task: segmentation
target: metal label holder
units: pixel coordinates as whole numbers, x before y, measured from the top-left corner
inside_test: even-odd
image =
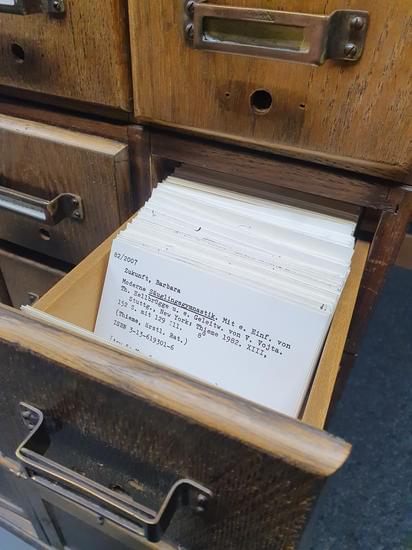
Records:
[[[26,428],[31,431],[16,451],[16,455],[24,470],[24,478],[32,481],[47,490],[95,514],[97,519],[101,521],[105,519],[135,535],[145,538],[149,542],[160,542],[176,511],[181,507],[190,507],[197,513],[202,513],[206,511],[212,497],[212,492],[196,482],[186,479],[180,479],[172,486],[158,511],[154,511],[83,476],[49,459],[44,456],[50,442],[42,411],[31,405],[24,403],[20,403],[20,413]]]
[[[338,10],[328,15],[318,15],[262,9],[242,8],[209,4],[204,0],[185,0],[184,5],[183,25],[187,44],[194,49],[260,57],[313,65],[321,65],[328,59],[339,61],[358,61],[362,55],[364,47],[369,18],[368,11]]]

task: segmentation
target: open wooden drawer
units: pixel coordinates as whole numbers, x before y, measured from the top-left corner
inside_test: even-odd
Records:
[[[269,550],[295,547],[304,528],[305,520],[323,480],[336,471],[349,455],[351,445],[323,431],[361,279],[367,260],[369,244],[358,239],[352,270],[334,318],[302,416],[302,421],[289,418],[197,381],[166,368],[80,335],[69,325],[60,329],[3,306],[0,316],[0,374],[2,382],[0,405],[1,453],[16,462],[16,448],[21,462],[28,467],[20,474],[28,478],[20,482],[28,488],[30,503],[42,525],[41,540],[54,547],[85,547],[90,536],[98,548],[178,548],[202,550]],[[35,304],[36,309],[79,327],[93,330],[111,244],[111,236]],[[166,169],[173,157],[164,150],[164,162],[160,163],[160,141],[152,136],[153,172]]]
[[[288,547],[295,542],[319,485],[319,481],[335,472],[347,458],[351,446],[321,430],[326,416],[369,245],[358,240],[352,271],[332,326],[303,415],[304,423],[294,420],[113,348],[33,320],[9,309],[3,309],[0,319],[2,380],[1,414],[2,432],[13,421],[14,428],[2,444],[1,452],[10,458],[28,433],[18,403],[26,403],[42,411],[49,442],[44,462],[42,440],[35,433],[25,447],[24,458],[29,458],[33,489],[30,501],[36,511],[41,503],[54,525],[55,537],[61,532],[67,541],[73,536],[67,514],[86,524],[101,527],[103,535],[136,544],[136,531],[142,530],[154,542],[166,526],[169,518],[162,519],[159,526],[152,525],[152,516],[146,512],[147,527],[141,519],[131,522],[132,515],[137,513],[129,498],[158,512],[172,487],[181,480],[193,481],[170,507],[172,520],[164,535],[170,542],[188,549],[237,548],[275,548],[282,540]],[[111,244],[110,238],[43,297],[34,307],[82,328],[93,330]],[[178,504],[189,498],[192,509],[202,507],[205,498],[208,510],[198,514]],[[90,496],[90,484],[80,476],[62,471],[61,465],[103,486],[93,486],[94,497]],[[33,411],[32,425],[38,422]],[[49,532],[49,543],[56,545]],[[60,478],[58,486],[51,483]]]

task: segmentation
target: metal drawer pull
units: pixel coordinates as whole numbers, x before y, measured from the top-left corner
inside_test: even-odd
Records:
[[[64,219],[71,218],[77,220],[82,220],[84,216],[81,196],[69,193],[62,193],[50,201],[19,192],[0,185],[0,209],[6,210],[41,222],[47,225],[56,225]]]
[[[192,506],[198,514],[206,511],[208,503],[212,496],[211,491],[197,483],[186,479],[179,480],[171,488],[158,512],[141,505],[129,498],[104,487],[85,477],[44,457],[50,442],[42,411],[28,404],[20,403],[20,411],[23,420],[30,433],[18,448],[16,454],[25,471],[28,479],[97,514],[97,518],[105,518],[135,534],[143,537],[150,542],[159,542],[170,523],[177,509],[182,506]]]
[[[0,0],[0,13],[2,12],[20,15],[27,15],[35,13],[63,14],[65,10],[64,0]]]
[[[184,30],[187,42],[193,49],[215,51],[275,59],[314,65],[321,65],[328,59],[351,61],[358,61],[362,54],[370,15],[366,11],[338,10],[328,15],[319,15],[260,9],[231,7],[207,4],[205,0],[186,0],[184,12]]]

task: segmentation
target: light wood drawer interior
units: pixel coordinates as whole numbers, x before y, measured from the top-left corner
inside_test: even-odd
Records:
[[[27,305],[31,304],[43,295],[61,279],[66,275],[66,271],[57,267],[52,266],[34,259],[19,255],[8,248],[6,249],[0,247],[0,270],[2,274],[11,303],[14,307],[19,308],[23,305]]]
[[[27,215],[17,214],[4,205],[0,190],[0,238],[52,257],[58,258],[69,263],[77,263],[114,231],[127,218],[131,202],[128,145],[117,141],[0,114],[0,186],[40,199],[50,201],[62,194],[69,194],[80,198],[84,216],[80,219],[69,213],[54,225]],[[27,198],[20,203],[26,204]]]
[[[126,3],[115,0],[65,0],[65,14],[32,14],[24,16],[0,12],[0,57],[1,61],[0,85],[110,107],[130,111],[130,83],[127,32],[127,12]],[[42,101],[53,102],[52,98],[46,98]]]

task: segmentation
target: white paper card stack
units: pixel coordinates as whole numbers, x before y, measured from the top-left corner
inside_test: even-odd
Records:
[[[354,246],[355,218],[326,208],[323,212],[295,200],[291,206],[191,181],[170,177],[155,188],[151,198],[113,243],[95,330],[96,335],[133,352],[137,352],[179,371],[260,404],[292,416],[298,415],[316,365],[337,303],[349,272]]]

